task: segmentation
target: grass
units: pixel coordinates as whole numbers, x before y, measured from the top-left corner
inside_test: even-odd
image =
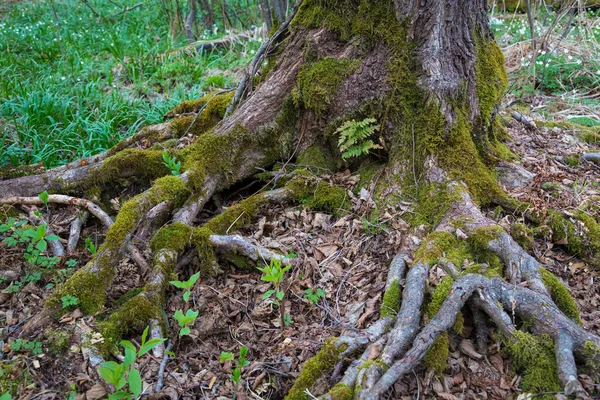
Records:
[[[8,164],[18,165],[42,162],[48,168],[108,149],[124,137],[131,135],[141,126],[161,122],[165,112],[181,101],[197,98],[208,91],[234,85],[236,75],[228,71],[243,68],[261,43],[254,41],[226,50],[197,54],[192,51],[173,51],[187,44],[182,36],[171,38],[167,16],[157,2],[149,2],[113,19],[96,17],[83,2],[76,0],[55,0],[59,23],[54,19],[50,1],[35,1],[29,0],[4,8],[5,15],[0,15],[0,134],[0,166]],[[106,0],[89,0],[90,5],[102,16],[116,15],[123,9]],[[203,32],[203,38],[215,38],[221,33],[216,29]],[[120,0],[120,6],[132,7],[138,0]]]

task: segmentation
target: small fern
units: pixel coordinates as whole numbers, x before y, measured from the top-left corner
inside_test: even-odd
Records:
[[[340,135],[338,145],[344,159],[360,156],[364,154],[368,154],[371,149],[380,149],[381,147],[368,138],[377,130],[376,119],[372,118],[367,118],[359,122],[352,120],[346,122],[335,131]]]

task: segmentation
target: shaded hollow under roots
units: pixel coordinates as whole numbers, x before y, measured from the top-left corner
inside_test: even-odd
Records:
[[[493,201],[506,205],[516,205],[498,186],[490,168],[505,154],[502,129],[494,118],[507,83],[502,56],[487,25],[487,0],[466,0],[458,2],[425,1],[305,0],[273,40],[267,42],[236,92],[210,94],[197,101],[185,103],[169,114],[178,118],[144,130],[103,155],[39,174],[0,181],[0,193],[11,198],[0,202],[26,203],[43,190],[76,196],[76,200],[54,197],[85,208],[109,226],[105,240],[91,261],[55,290],[44,310],[22,328],[31,333],[59,315],[61,296],[77,296],[83,313],[92,314],[104,309],[119,261],[138,250],[135,258],[145,282],[140,292],[123,303],[97,326],[106,340],[99,351],[107,358],[120,339],[151,324],[153,337],[166,335],[162,314],[170,274],[180,272],[190,258],[198,258],[203,275],[220,273],[218,257],[225,253],[257,264],[275,258],[286,264],[288,259],[233,233],[251,222],[260,207],[273,203],[304,203],[327,212],[342,214],[348,198],[345,190],[316,179],[308,170],[284,168],[272,174],[264,173],[277,163],[309,164],[328,171],[359,166],[361,160],[343,165],[337,146],[336,128],[346,121],[375,117],[381,149],[377,156],[386,163],[371,188],[376,201],[394,206],[404,198],[416,200],[413,224],[430,226],[430,233],[410,255],[399,255],[391,261],[379,321],[358,334],[329,339],[314,358],[306,362],[286,398],[309,399],[319,378],[335,377],[328,392],[315,394],[330,399],[379,399],[398,379],[416,368],[424,360],[430,366],[444,365],[448,330],[454,327],[465,306],[473,311],[478,345],[489,341],[485,320],[493,321],[516,365],[523,370],[523,390],[543,392],[539,368],[550,368],[563,392],[584,395],[576,366],[599,364],[600,337],[584,330],[568,300],[556,301],[560,286],[510,235],[480,211]],[[197,218],[209,200],[260,171],[269,178],[269,190],[252,195],[201,223]],[[83,204],[85,197],[104,203],[107,195],[132,186],[135,190],[110,224],[95,204]],[[436,303],[428,305],[428,322],[421,316],[430,267],[441,264],[449,277],[437,290]],[[161,161],[164,150],[182,163],[182,174],[174,177]],[[554,349],[543,363],[536,354],[526,357],[528,348]],[[462,270],[463,261],[491,260],[488,265]],[[268,66],[255,86],[254,74],[265,61]],[[193,143],[181,148],[183,134],[193,135]],[[527,330],[518,329],[517,321],[527,321]],[[155,348],[155,356],[162,356],[162,347]],[[144,138],[146,150],[136,146]]]

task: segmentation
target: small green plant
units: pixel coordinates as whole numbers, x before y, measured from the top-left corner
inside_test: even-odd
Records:
[[[177,288],[185,290],[183,297],[184,301],[187,303],[191,294],[191,290],[192,288],[199,278],[200,274],[200,272],[198,272],[193,275],[186,281],[170,281],[171,284]]]
[[[49,195],[47,191],[42,191],[38,196],[42,201],[47,208],[48,205]]]
[[[368,138],[377,130],[376,120],[373,118],[367,118],[361,121],[350,120],[346,122],[335,131],[340,135],[339,139],[338,146],[342,154],[343,159],[362,156],[360,155],[368,154],[371,149],[379,149],[382,147],[372,142],[374,141]]]
[[[62,297],[61,296],[62,308],[66,309],[77,306],[79,303],[79,298],[68,294]]]
[[[0,233],[11,233],[1,241],[9,247],[13,247],[19,244],[24,244],[26,248],[24,253],[24,257],[30,264],[48,267],[52,267],[60,262],[60,259],[56,257],[46,257],[41,255],[46,251],[49,241],[59,240],[59,236],[51,235],[46,236],[47,230],[47,224],[42,224],[36,229],[27,227],[25,220],[18,221],[14,218],[10,218],[5,224],[0,225]]]
[[[120,342],[124,349],[124,359],[123,363],[119,363],[112,361],[102,363],[98,369],[98,372],[103,379],[115,386],[117,393],[109,394],[108,399],[110,400],[138,398],[142,391],[142,379],[139,371],[135,366],[136,359],[144,355],[167,339],[161,338],[156,338],[146,341],[149,329],[147,326],[142,335],[142,339],[140,349],[136,351],[135,345],[126,339]],[[127,384],[129,390],[123,390]]]
[[[13,281],[5,290],[6,292],[12,294],[17,293],[22,289],[23,285],[20,281]]]
[[[12,397],[10,393],[8,392],[6,393],[4,393],[1,397],[0,395],[0,400],[12,400]]]
[[[181,328],[179,332],[179,337],[190,334],[191,328],[188,326],[194,322],[199,314],[199,311],[195,311],[190,309],[187,310],[185,314],[183,314],[182,310],[178,310],[175,312],[174,317],[178,322],[178,324]]]
[[[163,160],[163,164],[169,169],[174,176],[178,176],[180,175],[181,167],[181,162],[177,161],[176,157],[171,157],[167,151],[165,151],[162,155]]]
[[[189,309],[188,308],[185,312],[179,309],[175,312],[174,317],[177,321],[180,327],[179,336],[188,335],[191,331],[189,326],[194,322],[199,314],[200,312]],[[191,294],[191,290],[199,278],[201,272],[198,272],[193,275],[186,281],[170,281],[171,284],[177,288],[185,290],[183,297],[184,301],[188,303]],[[187,309],[187,303],[186,306]]]
[[[89,236],[85,241],[85,249],[89,251],[91,255],[95,255],[97,251],[96,247],[91,238]]]
[[[78,263],[77,264],[77,260],[73,259],[69,259],[65,264],[67,267],[72,268],[76,267]]]
[[[310,302],[311,303],[315,305],[318,303],[319,299],[325,299],[325,291],[321,288],[317,288],[314,292],[313,289],[308,289],[304,290],[304,298]]]
[[[42,346],[41,342],[37,341],[29,341],[25,339],[17,339],[10,343],[10,347],[12,351],[19,352],[29,352],[33,355],[37,355],[42,353]]]
[[[285,292],[280,289],[285,278],[285,273],[292,267],[288,265],[284,267],[280,260],[272,258],[269,265],[258,269],[263,274],[261,280],[272,283],[274,288],[265,292],[262,299],[265,300],[275,296],[274,303],[279,306],[280,314],[280,326],[282,330],[289,324],[285,323],[284,303],[285,297]]]
[[[242,346],[240,349],[239,358],[235,363],[236,367],[232,371],[230,378],[235,384],[234,399],[236,398],[239,386],[241,382],[241,377],[242,369],[251,363],[245,359],[248,351],[247,347]],[[229,352],[222,352],[220,356],[220,362],[234,361],[233,353]]]

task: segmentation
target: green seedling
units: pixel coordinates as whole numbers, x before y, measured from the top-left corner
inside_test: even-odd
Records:
[[[259,271],[263,273],[261,280],[272,283],[274,288],[264,293],[263,300],[270,298],[275,295],[274,303],[278,304],[280,312],[280,326],[282,330],[289,324],[285,323],[284,305],[285,293],[281,287],[285,277],[285,273],[292,267],[288,265],[284,267],[280,260],[272,258],[269,265],[262,268],[258,268]]]
[[[181,162],[177,161],[176,157],[171,157],[167,151],[165,151],[162,155],[163,160],[163,164],[169,169],[174,176],[178,176],[180,175],[181,167]]]
[[[190,329],[189,325],[193,323],[196,319],[199,314],[199,311],[195,311],[190,309],[188,309],[184,315],[181,310],[177,310],[174,315],[174,317],[178,322],[178,324],[181,328],[179,332],[179,337],[190,334]]]
[[[85,249],[89,251],[91,255],[95,255],[97,252],[96,246],[95,245],[90,237],[87,237],[85,241]]]
[[[234,399],[237,397],[238,389],[241,382],[241,377],[242,369],[251,363],[245,359],[248,351],[247,347],[242,346],[240,349],[239,357],[237,361],[235,361],[236,368],[233,369],[231,373],[230,378],[235,384]],[[233,353],[229,352],[222,352],[220,356],[220,362],[234,361]]]
[[[319,299],[325,299],[325,291],[321,288],[317,288],[316,291],[312,291],[314,290],[309,288],[309,289],[304,290],[304,298],[310,302],[311,303],[316,305],[318,303]]]
[[[62,297],[61,296],[62,308],[66,309],[77,306],[79,303],[79,298],[68,294]]]
[[[192,288],[199,278],[201,272],[197,272],[197,273],[193,275],[186,281],[170,281],[171,284],[177,288],[185,290],[183,297],[184,301],[187,303],[191,294],[191,290]]]
[[[156,338],[146,341],[149,329],[147,326],[142,335],[142,339],[140,349],[136,350],[135,346],[129,340],[123,340],[120,342],[124,349],[124,359],[123,363],[119,363],[112,361],[102,363],[97,371],[104,380],[114,385],[116,392],[108,395],[108,400],[129,399],[137,399],[142,392],[142,379],[139,371],[135,366],[136,360],[166,340],[163,338]],[[124,388],[127,384],[127,389]]]
[[[33,355],[37,355],[42,353],[42,346],[41,342],[37,341],[29,341],[25,339],[17,339],[10,343],[11,350],[18,352],[29,352]]]

